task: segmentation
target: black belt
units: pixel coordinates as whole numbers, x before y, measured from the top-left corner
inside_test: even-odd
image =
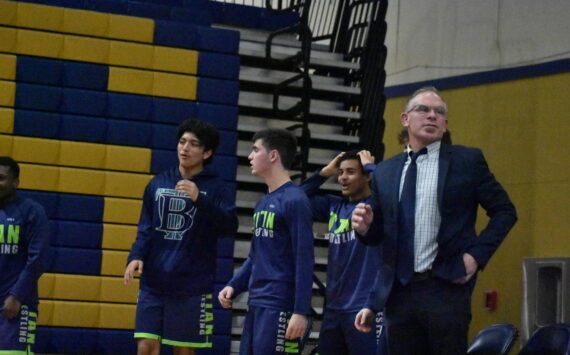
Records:
[[[430,270],[426,270],[428,271],[420,272],[415,272],[410,282],[418,282],[426,280],[433,277],[433,272]]]

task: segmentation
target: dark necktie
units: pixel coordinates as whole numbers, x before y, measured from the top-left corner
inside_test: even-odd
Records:
[[[414,242],[415,220],[416,189],[417,171],[417,166],[416,161],[419,156],[428,152],[426,147],[415,153],[410,152],[411,157],[411,161],[406,172],[405,178],[401,194],[399,208],[399,224],[398,247],[396,276],[402,285],[409,283],[412,278],[414,271]]]

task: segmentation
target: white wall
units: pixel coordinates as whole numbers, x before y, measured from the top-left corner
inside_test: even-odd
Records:
[[[483,71],[534,64],[570,57],[570,0],[390,0],[386,20],[389,27],[385,43],[388,49],[386,68],[387,75],[386,86],[389,86]]]

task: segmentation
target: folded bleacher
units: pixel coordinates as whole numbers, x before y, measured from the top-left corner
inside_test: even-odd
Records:
[[[0,1],[0,153],[14,157],[21,165],[21,193],[41,203],[48,213],[53,241],[49,270],[40,280],[40,301],[36,353],[122,354],[135,353],[135,344],[132,333],[138,283],[125,288],[122,278],[129,249],[135,237],[144,187],[153,176],[176,163],[176,127],[183,119],[194,118],[206,121],[218,127],[221,135],[220,146],[211,167],[235,187],[237,160],[236,155],[239,84],[238,32],[208,27],[217,17],[230,12],[212,14],[210,1],[173,1],[147,2],[97,0]],[[216,305],[214,347],[211,351],[199,350],[203,354],[221,354],[230,352],[231,312]],[[231,277],[233,270],[233,239],[227,238],[219,241],[216,280],[219,287]]]

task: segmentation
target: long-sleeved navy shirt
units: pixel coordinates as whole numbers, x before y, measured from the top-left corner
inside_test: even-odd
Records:
[[[26,198],[16,196],[16,198],[0,208],[0,308],[7,296],[12,294],[24,304],[36,309],[38,304],[38,279],[45,270],[50,242],[50,234],[48,228],[48,221],[43,207],[34,201]]]
[[[257,203],[253,216],[254,228],[249,256],[233,278],[228,284],[234,288],[234,297],[248,289],[249,293],[248,304],[256,306],[289,311],[300,314],[309,314],[311,310],[312,279],[314,263],[312,223],[312,214],[308,199],[301,189],[292,182],[288,182],[272,192],[267,194]]]
[[[144,264],[140,287],[145,290],[157,293],[182,296],[192,296],[212,292],[216,264],[216,246],[218,237],[233,237],[237,229],[238,222],[235,210],[234,193],[223,180],[206,169],[189,179],[195,183],[200,191],[199,196],[195,203],[186,195],[175,190],[176,183],[182,179],[177,166],[154,177],[146,187],[143,198],[143,204],[138,229],[137,238],[132,247],[128,260],[142,260]]]
[[[301,188],[306,192],[310,199],[312,209],[315,220],[328,223],[328,235],[329,243],[326,288],[327,309],[344,312],[355,312],[365,307],[370,308],[368,297],[371,289],[374,284],[380,261],[380,252],[379,247],[368,247],[356,239],[351,223],[352,212],[359,202],[370,203],[369,198],[359,201],[351,202],[347,199],[339,196],[331,195],[317,196],[318,189],[327,180],[317,172],[301,184]],[[375,165],[367,164],[366,171],[374,170]]]

